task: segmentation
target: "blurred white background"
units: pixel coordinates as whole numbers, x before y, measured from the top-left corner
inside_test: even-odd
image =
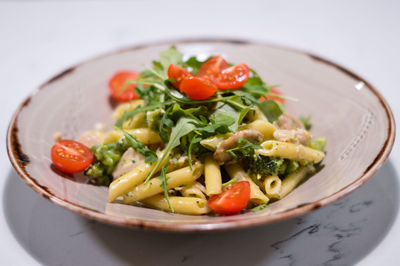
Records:
[[[395,0],[389,1],[343,1],[258,1],[254,0],[244,1],[174,1],[97,1],[0,1],[0,67],[1,109],[0,130],[1,162],[3,176],[0,180],[0,195],[3,202],[0,206],[0,248],[1,252],[0,261],[4,265],[35,265],[41,263],[52,265],[90,265],[96,260],[90,260],[87,247],[65,256],[58,256],[51,247],[56,244],[60,249],[79,244],[79,240],[64,246],[57,242],[65,239],[41,237],[52,225],[57,232],[57,226],[52,222],[32,224],[29,220],[33,211],[30,207],[45,208],[40,213],[44,215],[58,215],[65,218],[57,220],[61,231],[74,227],[65,224],[68,219],[81,225],[84,220],[46,202],[21,183],[17,178],[7,158],[4,138],[9,121],[18,104],[39,85],[54,75],[72,65],[99,54],[134,44],[160,40],[195,37],[211,37],[259,40],[302,49],[315,53],[347,67],[363,77],[375,86],[388,101],[397,119],[400,112],[399,98],[400,70],[400,2]],[[337,260],[325,265],[339,265],[360,261],[359,265],[376,265],[380,263],[397,266],[397,249],[400,238],[400,221],[396,220],[394,225],[385,229],[384,239],[358,254],[355,259]],[[384,173],[396,179],[400,168],[400,151],[395,144],[389,164]],[[11,198],[21,202],[12,206],[6,196],[5,190],[13,188],[18,193],[28,194]],[[126,264],[134,263],[127,260],[122,261],[115,253],[107,263]],[[10,226],[10,211],[16,213],[25,211],[14,221],[21,224]],[[133,236],[148,242],[155,241],[156,237],[141,233]],[[293,265],[306,265],[305,261],[319,265],[322,261],[310,261],[302,259],[296,261]],[[107,255],[109,249],[93,247],[97,252]],[[262,257],[256,264],[260,265],[273,262]],[[167,255],[165,264],[174,264]],[[394,182],[396,196],[398,191],[398,182]],[[32,245],[42,245],[39,249],[32,249]],[[141,250],[143,255],[150,256],[146,250]],[[106,265],[99,257],[97,263]],[[111,228],[109,232],[122,233]],[[393,218],[398,214],[396,206]],[[374,228],[379,228],[381,224],[374,224]],[[184,246],[185,242],[181,239],[179,243]],[[114,236],[111,241],[119,241]],[[178,262],[184,264],[186,259]],[[228,236],[221,234],[222,239]],[[351,256],[350,250],[346,255]]]

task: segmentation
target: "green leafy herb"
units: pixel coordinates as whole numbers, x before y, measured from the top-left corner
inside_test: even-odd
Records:
[[[299,119],[303,124],[306,130],[310,130],[312,127],[312,125],[310,121],[311,120],[311,116],[307,116],[307,117],[300,116]]]
[[[222,184],[222,189],[226,189],[225,188],[238,182],[238,180],[234,178],[232,179],[227,182]]]
[[[266,203],[262,204],[258,206],[251,209],[251,212],[255,213],[260,211],[266,208],[268,205],[269,204]]]
[[[142,112],[146,111],[150,111],[158,109],[163,107],[164,104],[160,103],[155,104],[143,106],[139,106],[134,109],[130,111],[125,111],[120,119],[119,118],[115,124],[115,126],[120,127],[122,126],[124,122],[128,120],[133,118],[136,115]]]
[[[272,100],[266,99],[268,100],[263,101],[259,106],[260,109],[270,122],[272,122],[277,121],[279,117],[283,112],[280,105],[274,101]]]
[[[188,160],[191,171],[192,169],[193,171],[192,166],[192,150],[194,145],[198,143],[202,140],[202,138],[198,136],[194,136],[191,140],[189,145],[188,152]]]
[[[167,156],[168,156],[171,150],[176,147],[180,144],[180,139],[192,131],[196,128],[197,121],[191,118],[183,117],[178,120],[178,121],[174,128],[172,128],[171,134],[167,145],[164,150],[164,152],[160,159],[157,162],[155,166],[151,172],[148,176],[145,181],[145,183],[147,183],[157,170],[166,157]]]
[[[160,186],[162,187],[164,191],[164,195],[168,204],[169,208],[170,208],[171,212],[174,212],[174,210],[170,202],[168,192],[168,187],[167,182],[168,178],[166,176],[167,167],[164,165],[161,170],[161,174],[160,178],[162,179],[162,182]]]
[[[188,68],[194,74],[198,74],[198,70],[199,70],[201,66],[205,61],[200,61],[196,58],[198,57],[192,56],[194,57],[191,57],[184,62],[182,64],[183,67]]]
[[[175,46],[171,46],[169,49],[160,53],[160,63],[164,70],[166,71],[171,63],[176,65],[182,62],[182,53],[181,53],[177,50]]]
[[[144,145],[133,136],[127,132],[121,129],[122,128],[115,127],[115,128],[123,133],[125,137],[129,142],[129,143],[132,148],[140,153],[145,156],[145,162],[154,162],[158,160],[157,155],[154,151],[150,150],[147,146]]]

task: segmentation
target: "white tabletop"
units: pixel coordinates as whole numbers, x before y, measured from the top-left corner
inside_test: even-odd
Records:
[[[391,106],[397,119],[400,113],[399,94],[400,1],[220,1],[196,1],[191,4],[186,1],[139,1],[74,1],[0,2],[0,57],[1,117],[0,121],[1,169],[4,174],[0,181],[0,236],[0,265],[243,265],[398,265],[398,244],[400,240],[399,197],[399,175],[400,151],[396,144],[388,161],[372,179],[354,193],[331,205],[301,217],[275,224],[245,230],[207,234],[171,234],[130,230],[97,223],[58,207],[43,199],[22,182],[8,161],[4,139],[10,118],[19,103],[38,85],[62,70],[92,56],[118,48],[148,41],[188,37],[228,37],[266,41],[304,49],[320,55],[346,66],[365,78],[380,90]]]

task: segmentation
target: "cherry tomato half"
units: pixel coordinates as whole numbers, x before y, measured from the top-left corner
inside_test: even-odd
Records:
[[[114,74],[114,76],[110,79],[109,83],[109,87],[111,95],[115,100],[122,102],[127,102],[133,99],[138,99],[139,97],[136,93],[134,89],[136,86],[136,84],[131,84],[127,87],[125,89],[126,81],[136,79],[140,74],[139,72],[127,71],[121,71]]]
[[[263,101],[267,99],[270,99],[275,101],[281,104],[284,104],[285,102],[285,100],[281,98],[275,97],[270,95],[267,95],[263,96],[258,100]],[[278,95],[282,95],[282,94],[278,89],[274,88],[273,87],[270,91],[270,93]]]
[[[225,69],[229,68],[229,65],[227,61],[221,56],[217,56],[211,58],[204,63],[202,65],[199,70],[198,75],[201,76],[213,76],[220,73]]]
[[[220,194],[214,195],[209,198],[208,204],[211,209],[217,213],[227,215],[231,215],[235,214],[239,212],[246,207],[250,198],[250,183],[247,181],[241,181],[224,189]]]
[[[212,96],[214,95],[217,90],[215,86],[209,79],[190,75],[185,78],[184,78],[180,84],[180,91],[185,93],[189,98],[196,100],[202,100],[207,99]]]
[[[180,84],[185,77],[189,75],[191,75],[191,73],[184,68],[173,64],[170,64],[169,68],[168,69],[168,78],[176,80],[176,82],[171,82],[174,87],[179,89],[180,88]]]
[[[57,169],[65,173],[77,173],[85,170],[92,162],[94,158],[93,154],[89,148],[83,144],[73,140],[62,140],[52,146],[51,153],[51,158],[54,165]]]
[[[245,64],[240,64],[226,69],[221,72],[214,81],[219,89],[224,90],[230,89],[232,90],[241,88],[246,82],[248,79],[250,74],[250,70],[248,66]]]
[[[248,79],[250,74],[250,70],[246,64],[240,64],[235,66],[229,67],[229,65],[221,56],[217,56],[212,58],[207,61],[200,67],[199,72],[199,76],[208,78],[215,83],[218,88],[222,90],[232,89],[232,90],[241,88],[245,83]]]

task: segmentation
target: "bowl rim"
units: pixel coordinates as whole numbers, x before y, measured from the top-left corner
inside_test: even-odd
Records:
[[[281,45],[268,43],[261,41],[250,41],[242,39],[216,38],[191,38],[189,39],[178,39],[159,41],[147,42],[112,51],[83,61],[61,72],[42,84],[27,97],[18,107],[11,120],[7,131],[6,142],[8,156],[12,165],[21,178],[34,190],[42,196],[59,206],[84,216],[88,218],[93,219],[106,223],[121,226],[164,231],[184,232],[207,231],[215,231],[251,227],[275,222],[299,216],[320,208],[342,198],[350,193],[370,179],[383,164],[388,157],[392,149],[395,138],[395,122],[393,114],[387,102],[377,89],[364,79],[346,68],[329,60],[304,50]],[[162,220],[158,221],[151,221],[143,219],[127,218],[115,216],[104,213],[82,206],[60,198],[56,195],[49,191],[47,187],[41,185],[25,170],[27,155],[24,154],[18,139],[18,132],[17,121],[20,113],[29,103],[32,97],[38,93],[40,89],[66,75],[70,74],[73,70],[81,65],[112,55],[156,45],[199,43],[206,43],[204,42],[227,43],[231,43],[240,45],[247,44],[257,44],[305,55],[315,60],[334,67],[345,74],[363,82],[368,89],[378,98],[380,103],[385,111],[388,122],[388,132],[387,137],[381,149],[371,164],[365,170],[363,174],[350,184],[344,187],[338,191],[317,201],[299,205],[293,208],[266,216],[256,216],[240,221],[232,221],[204,223],[184,223],[180,224],[170,223],[164,223]]]

